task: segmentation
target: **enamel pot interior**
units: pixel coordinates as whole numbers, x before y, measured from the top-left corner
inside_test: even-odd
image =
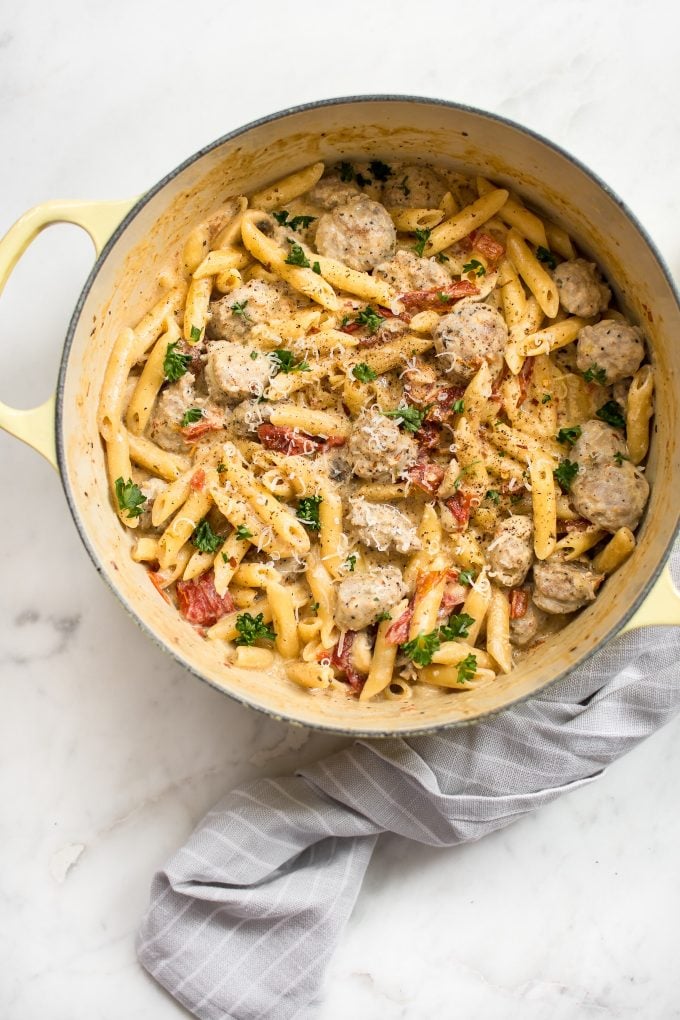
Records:
[[[58,400],[58,446],[64,484],[76,523],[94,561],[126,607],[158,641],[195,674],[243,702],[274,715],[311,726],[356,734],[401,734],[470,721],[503,708],[538,691],[576,665],[611,636],[644,598],[666,555],[678,522],[678,500],[674,497],[678,468],[678,360],[671,344],[680,331],[680,314],[672,286],[648,241],[618,200],[570,157],[517,126],[476,111],[435,102],[406,99],[345,100],[303,108],[259,122],[223,140],[192,159],[152,190],[127,217],[96,264],[73,318],[64,357]],[[177,254],[189,229],[233,194],[253,190],[312,161],[366,157],[439,162],[464,172],[478,172],[516,189],[523,198],[569,230],[582,250],[600,262],[625,311],[646,330],[656,371],[656,415],[648,475],[653,490],[636,551],[594,602],[560,633],[535,650],[512,675],[476,692],[421,691],[409,702],[383,701],[367,704],[323,691],[310,693],[286,681],[279,666],[265,674],[228,667],[222,643],[205,641],[156,593],[143,567],[130,559],[131,536],[122,529],[110,507],[103,453],[96,426],[97,404],[107,359],[118,330],[136,322],[160,294],[157,275]]]

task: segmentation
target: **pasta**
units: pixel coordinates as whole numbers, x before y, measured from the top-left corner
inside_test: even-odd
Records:
[[[615,307],[595,265],[581,258],[566,230],[525,206],[516,194],[481,177],[470,180],[436,167],[419,167],[415,194],[408,187],[412,166],[373,160],[363,165],[314,163],[252,194],[229,197],[201,222],[192,224],[173,265],[158,280],[175,282],[113,340],[98,415],[113,507],[130,535],[130,555],[170,604],[238,669],[268,672],[316,697],[403,701],[455,697],[513,671],[542,639],[595,599],[603,583],[633,552],[649,488],[641,467],[648,453],[654,382],[639,330]]]

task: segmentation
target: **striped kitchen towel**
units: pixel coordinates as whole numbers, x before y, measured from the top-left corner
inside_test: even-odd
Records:
[[[594,780],[603,769],[671,719],[680,707],[680,628],[652,627],[618,637],[565,680],[520,705],[479,724],[416,738],[360,742],[290,777],[257,780],[233,791],[206,816],[186,843],[154,878],[150,905],[138,935],[138,958],[155,979],[201,1020],[313,1020],[324,971],[356,899],[378,835],[386,831],[441,848],[477,839],[567,792]]]

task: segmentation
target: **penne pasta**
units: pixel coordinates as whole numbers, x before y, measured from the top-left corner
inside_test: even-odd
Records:
[[[555,551],[556,541],[556,496],[552,462],[550,458],[539,454],[533,456],[529,465],[534,526],[534,551],[538,560],[545,560]]]
[[[498,213],[501,220],[514,229],[524,238],[536,246],[548,247],[548,243],[545,226],[540,218],[526,209],[516,196],[510,194],[507,200],[501,207]],[[483,178],[477,177],[477,186],[480,196],[488,195],[494,191],[495,186]]]
[[[626,425],[627,441],[630,460],[636,465],[640,464],[647,455],[649,444],[649,422],[653,413],[653,397],[654,385],[652,366],[644,365],[635,374],[628,392],[626,415]]]
[[[635,536],[629,528],[624,527],[617,530],[605,547],[593,560],[593,566],[596,571],[606,575],[613,573],[632,553],[636,544]]]
[[[99,431],[105,441],[111,442],[118,436],[117,442],[120,443],[121,420],[125,409],[126,385],[131,368],[136,358],[137,337],[132,329],[124,329],[118,336],[112,350],[106,369],[98,412],[98,423]]]
[[[143,433],[149,421],[154,403],[163,384],[166,380],[164,364],[168,354],[180,339],[180,331],[174,319],[155,344],[145,364],[129,402],[126,415],[126,423],[130,432],[135,435]]]
[[[209,306],[213,283],[212,278],[193,279],[188,290],[184,314],[183,336],[186,342],[194,345],[199,343],[203,340],[208,317]]]
[[[388,211],[397,230],[404,232],[414,233],[418,230],[428,230],[438,225],[444,218],[444,210],[440,209],[414,208],[392,208],[388,207]]]
[[[283,206],[306,192],[315,185],[325,171],[323,162],[317,162],[279,180],[265,189],[255,193],[251,198],[250,204],[253,209],[270,210]]]
[[[543,312],[550,318],[555,318],[559,309],[559,297],[555,283],[529,248],[519,232],[513,228],[508,232],[507,245],[508,256],[516,271],[520,275],[535,298]]]
[[[461,239],[480,227],[500,210],[508,199],[508,192],[503,189],[494,189],[437,226],[432,230],[422,253],[427,257],[438,254]]]
[[[488,652],[501,672],[507,674],[512,670],[512,651],[510,641],[510,608],[507,594],[501,589],[492,585],[490,601],[487,614],[486,623],[487,632],[486,639],[486,647]]]
[[[128,433],[129,456],[132,462],[142,467],[166,481],[175,481],[187,470],[189,461],[187,457],[164,450],[145,437]]]
[[[366,701],[381,693],[392,682],[398,647],[387,642],[387,633],[393,619],[398,619],[408,606],[408,602],[404,600],[391,609],[388,618],[379,624],[368,675],[360,695],[360,701]]]

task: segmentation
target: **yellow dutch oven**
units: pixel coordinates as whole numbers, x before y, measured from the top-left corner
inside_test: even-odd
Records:
[[[24,214],[0,242],[0,287],[31,240],[45,227],[62,221],[78,224],[90,234],[98,257],[77,303],[66,337],[56,395],[38,408],[20,411],[0,404],[0,426],[36,449],[59,470],[74,520],[93,562],[125,606],[149,634],[192,673],[245,704],[290,721],[335,732],[376,736],[414,733],[477,720],[545,689],[615,636],[635,627],[652,624],[680,624],[680,600],[665,564],[679,523],[680,435],[680,304],[668,271],[650,239],[620,199],[589,170],[554,145],[511,122],[471,108],[430,99],[379,96],[330,100],[280,112],[230,133],[188,159],[139,199],[114,202],[48,202]],[[206,642],[154,591],[143,566],[130,559],[129,539],[111,508],[102,448],[97,431],[97,404],[109,351],[119,330],[138,321],[157,296],[157,270],[180,248],[189,229],[234,194],[250,192],[310,162],[373,158],[439,162],[465,172],[478,172],[518,191],[522,198],[568,230],[582,249],[602,266],[625,312],[646,331],[656,378],[656,411],[647,475],[653,489],[636,550],[587,609],[527,657],[513,673],[480,690],[366,704],[323,691],[309,693],[275,673],[257,673],[227,666],[221,642]]]

